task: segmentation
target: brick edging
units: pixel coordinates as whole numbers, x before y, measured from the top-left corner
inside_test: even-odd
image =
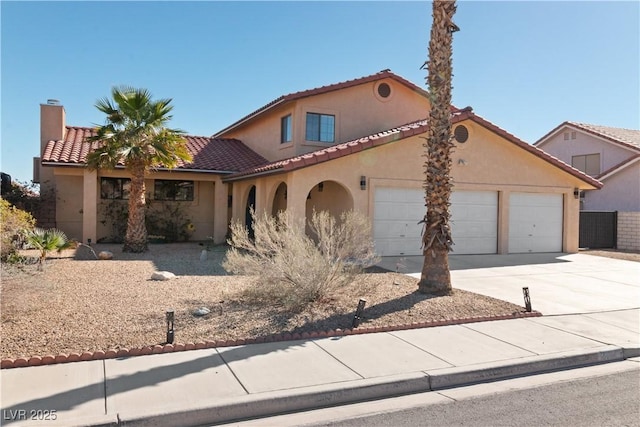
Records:
[[[460,324],[543,316],[539,311],[513,313],[513,315],[487,316],[447,320],[416,322],[406,324],[389,326],[377,326],[296,333],[284,333],[252,338],[229,340],[209,340],[205,341],[148,346],[129,349],[123,348],[118,350],[110,349],[105,351],[99,350],[92,352],[88,352],[39,356],[33,356],[29,358],[3,359],[0,363],[0,369],[6,369],[57,364],[85,361],[108,359],[195,350],[211,348],[274,342],[342,336],[395,331]]]

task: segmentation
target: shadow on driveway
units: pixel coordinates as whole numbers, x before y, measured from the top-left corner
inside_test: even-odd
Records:
[[[570,262],[561,258],[568,254],[562,253],[534,253],[530,254],[487,255],[459,255],[451,254],[449,257],[450,271],[473,269],[512,266],[544,264]],[[423,262],[423,256],[415,256],[397,257],[383,257],[381,261],[377,266],[390,271],[396,271],[400,273],[407,274],[421,273]]]

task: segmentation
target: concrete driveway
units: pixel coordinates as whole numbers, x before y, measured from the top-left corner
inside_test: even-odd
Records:
[[[640,263],[584,254],[541,254],[477,255],[450,255],[450,265],[453,287],[515,303],[524,307],[523,287],[528,287],[533,309],[547,315],[587,313],[635,308],[640,308]],[[420,255],[416,257],[384,257],[379,265],[384,268],[420,278],[423,259]]]

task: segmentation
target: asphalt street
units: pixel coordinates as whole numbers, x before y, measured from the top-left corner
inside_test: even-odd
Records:
[[[240,427],[275,426],[336,427],[438,426],[511,427],[546,426],[579,427],[600,426],[640,426],[640,360],[634,362],[628,361],[519,378],[440,391],[393,398],[260,419],[225,425]]]

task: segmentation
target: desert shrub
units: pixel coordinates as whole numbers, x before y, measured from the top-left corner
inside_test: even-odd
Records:
[[[107,201],[102,201],[99,206],[99,210],[101,217],[100,222],[107,227],[109,234],[108,236],[98,238],[98,243],[123,243],[127,227],[128,211],[127,200],[109,200]]]
[[[187,216],[187,209],[183,202],[157,201],[148,199],[145,214],[145,224],[150,242],[156,240],[168,243],[188,241],[195,230],[195,226]],[[107,227],[110,236],[99,237],[98,242],[103,243],[122,243],[126,234],[128,217],[128,202],[124,200],[112,200],[100,204],[101,223]]]
[[[59,252],[71,245],[68,239],[64,232],[55,228],[49,229],[36,228],[26,232],[26,241],[29,246],[30,247],[39,251],[39,261],[38,263],[39,269],[42,269],[43,264],[49,252],[53,251],[57,251]]]
[[[24,235],[25,231],[32,230],[35,225],[35,220],[31,214],[13,206],[6,200],[0,198],[0,232],[1,240],[0,244],[1,250],[1,257],[2,261],[9,261],[15,258],[17,249],[21,247],[24,242]]]
[[[345,212],[338,219],[325,212],[314,212],[309,222],[311,236],[306,236],[304,222],[295,220],[288,212],[280,212],[276,217],[266,214],[259,216],[252,212],[254,237],[250,237],[247,229],[240,221],[231,225],[231,236],[228,242],[231,247],[222,266],[231,273],[256,276],[256,282],[245,295],[251,303],[280,304],[290,311],[299,311],[307,304],[325,297],[353,280],[354,276],[377,261],[371,236],[371,227],[368,218],[354,211]]]
[[[146,217],[146,227],[149,235],[163,236],[165,241],[169,243],[175,242],[188,241],[195,229],[194,225],[187,216],[186,207],[183,202],[159,201],[149,201],[147,206]]]
[[[31,183],[16,181],[11,181],[9,185],[8,191],[3,191],[2,198],[6,200],[19,209],[35,215],[39,209],[42,201],[40,195],[40,185],[32,182]]]

